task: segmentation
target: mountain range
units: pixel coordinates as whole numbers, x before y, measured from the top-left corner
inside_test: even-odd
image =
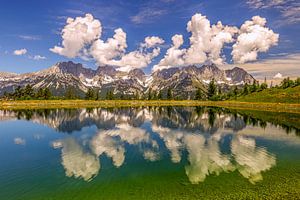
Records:
[[[235,67],[229,70],[224,70],[220,69],[214,64],[207,64],[200,66],[192,65],[183,67],[171,68],[156,71],[147,76],[141,69],[134,69],[128,72],[119,71],[112,66],[101,66],[96,69],[85,68],[82,64],[70,62],[60,62],[49,68],[36,72],[20,74],[0,72],[0,96],[5,92],[12,92],[18,86],[22,87],[28,84],[32,85],[34,89],[45,88],[49,88],[53,95],[58,96],[63,96],[69,88],[73,88],[77,95],[82,97],[87,92],[88,88],[92,88],[100,92],[101,95],[105,95],[109,91],[113,91],[114,95],[119,96],[145,96],[149,90],[157,92],[162,91],[163,95],[171,87],[174,97],[188,99],[193,98],[197,89],[201,88],[205,94],[207,87],[211,80],[214,79],[219,88],[223,91],[227,91],[234,86],[241,86],[246,83],[251,84],[256,80],[251,75],[241,68]]]

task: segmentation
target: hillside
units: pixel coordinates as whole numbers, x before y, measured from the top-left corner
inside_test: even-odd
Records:
[[[251,102],[263,102],[282,103],[300,103],[300,86],[295,86],[297,87],[290,87],[285,89],[279,88],[272,88],[264,90],[259,92],[255,92],[245,96],[237,97],[236,101]]]

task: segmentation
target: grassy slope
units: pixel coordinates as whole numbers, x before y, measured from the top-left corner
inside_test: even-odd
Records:
[[[300,102],[300,86],[299,86],[291,88],[284,89],[280,89],[274,88],[263,90],[265,91],[257,92],[253,93],[246,96],[239,97],[238,96],[237,101],[248,102],[261,102],[280,103],[292,103],[299,104]]]

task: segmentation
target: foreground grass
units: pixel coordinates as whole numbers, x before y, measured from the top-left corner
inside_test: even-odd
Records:
[[[237,101],[248,102],[261,102],[280,103],[289,103],[300,104],[300,85],[296,87],[288,88],[284,89],[280,88],[270,88],[263,91],[259,92],[252,93],[248,95],[239,97],[238,96]]]
[[[23,101],[0,101],[0,109],[37,109],[60,108],[83,108],[106,107],[131,107],[154,106],[210,106],[240,109],[257,110],[266,111],[283,112],[300,113],[300,104],[276,103],[251,102],[227,101],[205,101],[185,100],[181,101],[169,100],[153,100],[149,101],[141,100],[104,100],[100,101],[86,100],[25,100]]]

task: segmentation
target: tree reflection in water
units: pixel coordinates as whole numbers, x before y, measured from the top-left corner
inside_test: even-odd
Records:
[[[71,109],[0,111],[0,121],[13,119],[30,120],[36,123],[44,124],[60,132],[72,133],[81,130],[85,127],[95,126],[98,130],[89,138],[84,143],[71,135],[60,141],[53,141],[52,146],[57,149],[61,149],[61,162],[68,177],[81,178],[86,181],[92,180],[100,171],[100,156],[103,155],[111,159],[114,166],[120,169],[125,163],[127,146],[135,146],[142,157],[149,162],[157,162],[162,159],[170,159],[174,163],[186,162],[185,173],[192,184],[197,184],[204,181],[206,177],[212,174],[218,175],[223,172],[237,171],[253,184],[263,179],[262,173],[269,170],[276,165],[276,156],[268,151],[265,147],[256,145],[256,136],[264,137],[267,132],[261,130],[271,130],[274,126],[281,126],[289,134],[295,134],[299,136],[299,115],[293,114],[279,113],[275,115],[263,112],[243,111],[234,111],[222,108],[188,107],[147,107],[149,108]],[[224,139],[227,135],[231,135],[229,143],[230,151],[224,153],[222,147]],[[252,127],[257,127],[258,133],[251,132],[243,133]],[[164,153],[166,150],[169,154],[167,158]]]

